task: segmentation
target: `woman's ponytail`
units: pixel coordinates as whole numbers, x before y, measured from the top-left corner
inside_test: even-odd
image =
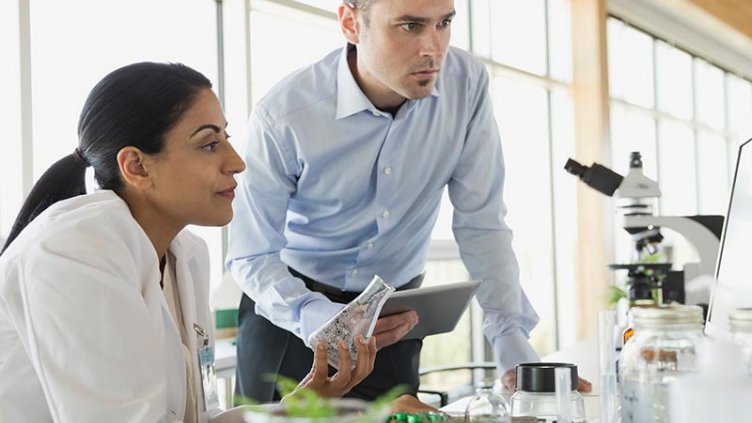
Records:
[[[23,204],[0,255],[4,252],[12,242],[30,222],[51,205],[59,201],[81,195],[86,194],[85,179],[85,174],[88,164],[80,150],[76,149],[73,153],[58,161],[49,168],[34,185],[29,195]]]

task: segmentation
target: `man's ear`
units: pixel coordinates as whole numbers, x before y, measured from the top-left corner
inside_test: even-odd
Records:
[[[118,152],[117,159],[120,172],[125,184],[132,186],[137,189],[145,189],[152,186],[153,182],[145,164],[146,155],[136,147],[129,146],[123,148]]]
[[[359,43],[360,33],[360,23],[359,19],[360,13],[350,2],[345,2],[338,7],[338,16],[341,30],[347,41],[351,44],[357,45]]]

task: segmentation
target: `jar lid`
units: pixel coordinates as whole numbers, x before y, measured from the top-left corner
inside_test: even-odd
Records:
[[[752,331],[752,308],[736,308],[729,313],[729,321],[730,325],[733,330]]]
[[[671,304],[673,305],[645,308],[634,308],[630,310],[632,312],[635,324],[647,327],[663,327],[675,325],[692,324],[702,325],[703,321],[703,312],[701,307],[693,305],[687,305]]]
[[[539,392],[552,393],[556,391],[556,385],[555,368],[569,368],[571,372],[571,388],[574,392],[578,387],[579,382],[578,379],[577,365],[569,363],[539,362],[537,363],[524,363],[516,366],[516,386],[518,390],[529,392]]]

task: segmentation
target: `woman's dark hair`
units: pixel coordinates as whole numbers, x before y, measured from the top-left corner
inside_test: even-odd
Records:
[[[162,151],[165,136],[192,104],[199,91],[211,88],[211,82],[201,73],[181,64],[143,62],[122,67],[105,76],[91,91],[86,101],[79,119],[78,132],[79,144],[77,149],[51,166],[34,186],[22,207],[3,248],[3,252],[26,226],[37,216],[55,202],[85,193],[85,171],[87,166],[93,166],[95,177],[101,188],[117,191],[123,186],[116,155],[123,147],[132,146],[148,154],[155,154]]]

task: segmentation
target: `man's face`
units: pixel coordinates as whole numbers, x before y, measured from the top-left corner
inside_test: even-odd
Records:
[[[431,94],[448,49],[451,32],[451,21],[455,15],[454,0],[376,0],[367,11],[365,17],[361,11],[355,11],[357,22],[354,38],[348,40],[357,45],[356,79],[367,96],[377,107],[384,108],[397,106],[407,99],[419,99]]]

